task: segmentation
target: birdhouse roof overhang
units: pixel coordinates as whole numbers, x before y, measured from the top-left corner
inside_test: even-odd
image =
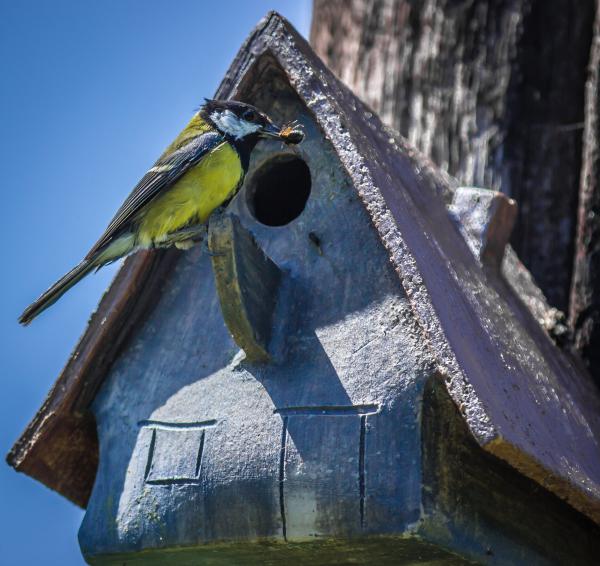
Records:
[[[260,22],[243,45],[217,91],[216,98],[245,98],[256,86],[256,77],[261,65],[276,65],[311,113],[333,147],[365,207],[408,296],[423,333],[425,345],[435,357],[447,389],[480,446],[489,451],[562,498],[595,521],[600,523],[600,397],[590,380],[552,342],[526,304],[527,297],[514,291],[524,271],[514,256],[508,253],[500,270],[483,264],[472,252],[447,209],[455,193],[455,183],[380,122],[379,118],[331,74],[305,41],[284,18],[273,12]],[[172,250],[139,253],[127,259],[90,320],[87,329],[46,400],[7,458],[10,464],[85,507],[97,468],[97,442],[93,418],[87,410],[111,365],[136,327],[150,310],[180,253]]]

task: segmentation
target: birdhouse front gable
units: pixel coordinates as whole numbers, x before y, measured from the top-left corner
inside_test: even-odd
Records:
[[[281,272],[268,348],[271,361],[252,363],[230,334],[223,318],[218,287],[223,282],[213,272],[214,258],[195,247],[181,255],[161,291],[156,306],[116,360],[93,403],[100,445],[100,465],[79,538],[86,557],[98,557],[177,545],[195,547],[223,540],[270,540],[305,541],[321,537],[359,536],[378,531],[403,532],[420,517],[420,433],[418,401],[435,370],[432,357],[423,349],[422,337],[405,293],[365,209],[331,145],[280,69],[271,67],[260,75],[262,100],[247,98],[283,121],[293,117],[302,123],[307,139],[299,148],[287,149],[279,143],[264,143],[254,153],[245,185],[228,211]],[[309,192],[299,209],[277,207],[281,193],[293,200]],[[107,512],[106,501],[116,502]]]

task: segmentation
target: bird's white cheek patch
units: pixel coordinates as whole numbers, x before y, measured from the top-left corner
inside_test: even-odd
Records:
[[[259,125],[246,121],[237,117],[234,113],[229,110],[226,110],[221,112],[216,111],[211,114],[211,119],[221,131],[237,139],[241,139],[247,135],[256,132],[260,129]]]

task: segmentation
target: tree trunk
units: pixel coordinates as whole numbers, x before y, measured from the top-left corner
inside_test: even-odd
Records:
[[[600,134],[600,2],[598,1],[593,41],[590,55],[589,76],[586,87],[585,124],[583,147],[583,164],[581,178],[576,248],[570,311],[570,322],[574,335],[574,345],[596,375],[600,377],[600,177],[600,149],[598,141]]]
[[[388,123],[464,184],[499,189],[517,200],[520,208],[512,243],[553,305],[564,310],[568,308],[576,228],[586,70],[591,41],[595,0],[315,0],[310,42],[331,68]]]

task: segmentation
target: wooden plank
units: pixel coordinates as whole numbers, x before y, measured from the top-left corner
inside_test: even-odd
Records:
[[[216,285],[224,320],[235,341],[245,351],[248,362],[266,362],[270,360],[268,347],[271,336],[272,319],[282,275],[281,271],[258,246],[254,238],[240,223],[236,217],[228,215],[218,217],[209,224],[209,248],[212,254],[212,262]]]

